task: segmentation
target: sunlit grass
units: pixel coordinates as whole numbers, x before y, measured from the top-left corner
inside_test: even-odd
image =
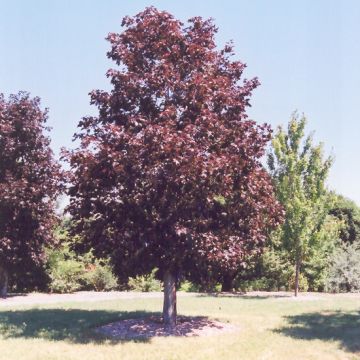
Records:
[[[360,297],[329,296],[296,300],[292,298],[220,297],[207,296],[179,297],[178,304],[179,313],[186,315],[201,315],[238,325],[239,331],[204,337],[192,338],[154,338],[143,341],[113,341],[96,336],[92,329],[96,326],[120,319],[131,318],[157,312],[161,309],[161,299],[150,298],[144,299],[132,299],[85,303],[68,303],[29,307],[14,307],[0,308],[0,359],[9,360],[57,359],[96,360],[111,359],[281,359],[360,359]]]

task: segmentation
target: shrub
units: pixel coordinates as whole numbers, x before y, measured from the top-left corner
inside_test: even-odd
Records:
[[[236,281],[235,288],[236,290],[244,292],[249,291],[275,291],[279,290],[277,286],[277,283],[272,279],[268,279],[264,277],[261,277],[261,278],[249,280],[241,280],[241,282],[238,278]]]
[[[88,267],[84,278],[86,282],[90,289],[93,289],[97,291],[106,291],[115,290],[118,286],[117,279],[114,275],[111,267],[108,262],[96,260],[95,263]]]
[[[115,289],[118,286],[116,277],[113,274],[112,269],[108,262],[104,259],[100,260],[95,259],[91,251],[81,256],[75,253],[70,247],[69,242],[64,242],[55,249],[46,249],[47,259],[47,273],[50,279],[49,287],[52,292],[69,293],[80,290],[85,290],[107,291]]]
[[[264,251],[262,255],[258,258],[253,271],[247,274],[245,273],[245,281],[243,276],[239,276],[235,282],[235,287],[243,291],[276,291],[282,289],[288,289],[290,280],[295,268],[290,263],[287,252],[280,249],[275,249],[269,246]]]
[[[76,260],[72,259],[66,260],[60,260],[51,268],[49,272],[49,276],[51,281],[49,286],[52,292],[66,293],[70,293],[79,290],[83,286],[81,281],[85,272],[84,267],[82,263]]]
[[[196,284],[188,280],[184,280],[180,285],[179,287],[179,291],[190,292],[199,292],[200,290],[199,285]]]
[[[299,276],[299,291],[304,291],[304,292],[308,291],[309,287],[308,281],[305,275],[306,274],[300,273]],[[295,272],[294,272],[289,281],[289,289],[295,290]]]
[[[360,240],[351,244],[343,244],[333,255],[326,284],[326,291],[335,292],[360,292]]]
[[[157,269],[154,269],[150,274],[133,277],[130,277],[128,281],[128,286],[130,290],[142,292],[161,291],[162,289],[162,284],[155,276]]]

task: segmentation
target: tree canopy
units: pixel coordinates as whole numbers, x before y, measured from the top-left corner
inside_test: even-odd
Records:
[[[54,212],[56,198],[60,190],[60,167],[54,159],[49,145],[50,141],[46,134],[47,111],[40,108],[40,98],[31,98],[29,94],[21,92],[16,95],[11,95],[7,101],[0,93],[0,237],[0,260],[2,275],[4,281],[2,291],[6,293],[6,273],[18,269],[23,269],[41,261],[43,254],[43,244],[51,241],[55,216]]]
[[[297,296],[300,268],[304,261],[309,261],[315,257],[321,255],[318,260],[326,253],[323,246],[327,246],[323,241],[327,239],[327,235],[337,233],[333,225],[329,224],[328,214],[332,203],[331,194],[327,191],[325,182],[333,160],[331,157],[324,159],[322,144],[314,145],[311,134],[305,138],[306,117],[300,117],[295,113],[289,122],[287,132],[280,126],[272,141],[272,147],[268,157],[268,164],[275,184],[277,197],[283,206],[286,214],[284,224],[272,235],[277,237],[281,248],[287,252],[296,269],[295,274],[295,292]]]
[[[99,116],[82,118],[76,138],[81,140],[81,147],[68,154],[73,173],[69,209],[76,225],[73,230],[78,235],[101,256],[110,255],[119,274],[134,275],[148,272],[157,266],[162,277],[167,271],[176,276],[179,271],[194,272],[201,261],[220,265],[224,268],[236,268],[251,253],[260,251],[268,230],[277,225],[281,217],[281,208],[274,197],[271,180],[260,161],[272,132],[267,124],[260,125],[247,118],[246,112],[252,91],[259,85],[258,79],[242,80],[245,64],[232,59],[233,48],[230,43],[222,49],[216,49],[215,36],[217,30],[212,21],[196,17],[189,20],[186,26],[166,12],[150,7],[133,17],[123,18],[123,33],[110,33],[107,38],[111,46],[108,56],[118,67],[107,72],[113,88],[109,92],[97,90],[91,93],[91,103],[98,107]]]
[[[340,239],[345,243],[352,243],[360,239],[360,209],[355,202],[341,195],[337,195],[333,206],[330,210],[329,213],[333,216],[339,219],[343,224],[340,230]]]

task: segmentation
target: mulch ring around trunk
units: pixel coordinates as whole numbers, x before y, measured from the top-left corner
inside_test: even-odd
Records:
[[[183,336],[187,337],[216,335],[224,332],[235,331],[239,329],[239,328],[229,323],[224,323],[217,321],[208,319],[207,317],[199,317],[177,316],[177,325],[173,328],[168,328],[164,327],[161,316],[151,316],[146,318],[130,319],[123,320],[101,326],[95,329],[96,333],[115,339],[136,339],[156,337],[173,336]]]

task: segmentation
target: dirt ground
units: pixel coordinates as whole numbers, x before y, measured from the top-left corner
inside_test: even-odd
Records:
[[[209,319],[205,317],[192,317],[178,316],[176,326],[173,328],[165,328],[161,318],[156,316],[136,319],[128,319],[108,324],[97,328],[95,332],[116,339],[133,339],[170,336],[183,336],[187,337],[200,336],[210,336],[225,332],[235,331],[239,331],[240,328],[229,323],[225,323]]]

